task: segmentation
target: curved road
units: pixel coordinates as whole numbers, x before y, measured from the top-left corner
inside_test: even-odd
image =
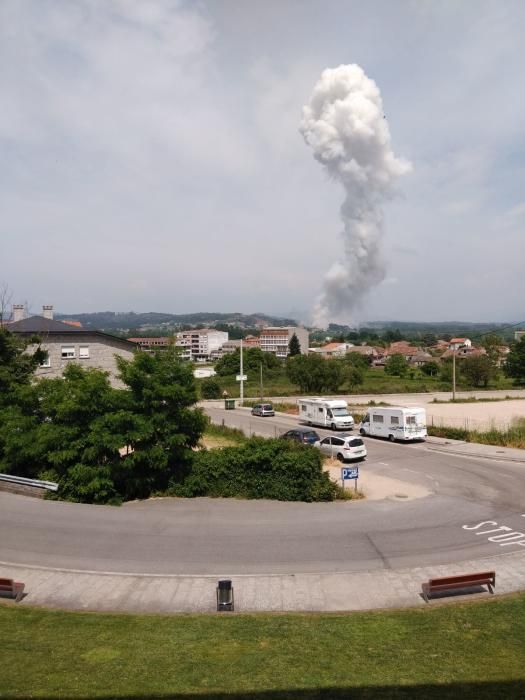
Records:
[[[359,571],[444,564],[525,551],[525,463],[466,457],[434,451],[430,444],[400,445],[368,439],[369,458],[360,469],[425,487],[431,494],[423,498],[314,504],[202,499],[161,499],[131,503],[119,508],[53,502],[0,493],[0,562],[93,571],[159,574],[216,575]],[[258,432],[279,433],[297,423],[296,418],[279,416],[274,419],[252,419],[247,411],[208,410],[214,420],[236,422]]]

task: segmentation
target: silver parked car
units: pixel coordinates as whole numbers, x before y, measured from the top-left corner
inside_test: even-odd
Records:
[[[262,416],[260,417],[269,416],[275,416],[273,406],[271,403],[262,403],[260,404],[255,404],[251,410],[251,414],[255,416]]]
[[[350,435],[333,435],[316,442],[314,446],[321,450],[322,453],[335,458],[342,462],[349,460],[364,460],[367,455],[367,450],[363,440],[361,438]]]

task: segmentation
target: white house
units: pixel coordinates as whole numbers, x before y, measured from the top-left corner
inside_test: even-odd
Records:
[[[468,338],[452,338],[449,342],[448,349],[451,351],[456,351],[463,347],[466,348],[472,348],[472,341]]]

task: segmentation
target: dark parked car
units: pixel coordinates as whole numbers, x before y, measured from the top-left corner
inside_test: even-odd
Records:
[[[309,428],[303,427],[299,427],[288,431],[280,436],[280,438],[285,439],[293,440],[303,444],[308,444],[312,445],[316,442],[320,440],[319,435],[313,430]]]

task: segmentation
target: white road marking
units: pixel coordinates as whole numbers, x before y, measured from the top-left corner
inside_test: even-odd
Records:
[[[477,530],[484,525],[497,526],[494,528],[481,530],[475,533],[475,535],[493,535],[487,538],[488,541],[497,544],[502,547],[504,546],[515,545],[525,547],[525,533],[513,530],[514,529],[506,525],[498,526],[498,522],[490,520],[491,521],[482,521],[474,526],[464,525],[461,527],[465,530]],[[494,535],[497,532],[501,533],[503,530],[502,534]],[[521,517],[525,517],[524,513]]]

